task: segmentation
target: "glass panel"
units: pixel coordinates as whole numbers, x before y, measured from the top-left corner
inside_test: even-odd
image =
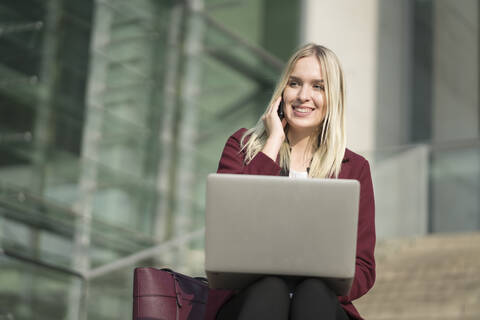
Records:
[[[413,145],[388,149],[381,149],[374,152],[362,154],[370,161],[372,178],[375,194],[376,226],[377,238],[382,239],[396,237],[403,237],[423,235],[428,233],[429,169],[429,147],[425,145]]]
[[[67,314],[67,309],[70,285],[74,281],[80,281],[79,278],[57,269],[53,269],[27,262],[3,255],[0,255],[0,290],[0,317],[3,319],[25,320],[30,319],[64,319]]]
[[[84,288],[78,273],[98,272],[106,268],[112,271],[91,279],[88,300],[89,319],[128,318],[131,312],[132,276],[133,267],[139,265],[165,265],[191,275],[204,274],[203,237],[206,174],[215,172],[225,140],[238,128],[253,126],[267,104],[283,63],[264,50],[231,32],[205,14],[186,10],[184,2],[147,0],[132,2],[127,0],[73,2],[54,0],[48,2],[34,1],[30,6],[14,1],[2,1],[0,15],[5,23],[0,25],[0,76],[0,153],[0,240],[2,251],[0,289],[0,301],[14,301],[0,318],[11,315],[17,319],[30,319],[39,314],[40,319],[69,318],[82,311],[81,301],[74,295]],[[152,247],[166,245],[148,259],[136,257]],[[259,40],[261,20],[246,32]],[[249,2],[248,7],[258,11],[262,4]],[[34,279],[31,285],[16,283],[22,279]],[[47,292],[37,290],[38,284],[52,289]],[[87,244],[83,254],[79,254],[82,241]],[[188,111],[197,113],[193,120],[188,118]],[[189,50],[197,45],[201,50]]]
[[[446,232],[475,231],[480,230],[480,202],[479,198],[480,190],[480,148],[477,146],[462,148],[455,148],[448,150],[435,150],[432,155],[432,172],[431,176],[432,190],[432,218],[431,227],[433,232]]]

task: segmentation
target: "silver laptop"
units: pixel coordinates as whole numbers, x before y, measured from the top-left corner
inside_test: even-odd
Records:
[[[206,210],[205,267],[210,287],[214,288],[237,289],[243,288],[263,275],[279,275],[294,279],[305,277],[319,277],[324,279],[338,295],[348,294],[354,275],[360,186],[357,180],[327,179],[300,179],[272,176],[222,174],[210,174],[207,179]]]

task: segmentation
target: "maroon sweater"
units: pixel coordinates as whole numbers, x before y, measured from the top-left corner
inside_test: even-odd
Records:
[[[375,243],[374,194],[369,165],[367,160],[346,148],[339,177],[340,179],[355,179],[359,181],[361,185],[360,192],[360,198],[358,228],[355,275],[353,283],[350,291],[348,295],[338,297],[342,306],[349,315],[355,319],[362,319],[358,312],[351,302],[365,294],[373,285],[375,280],[375,268],[374,251]],[[249,174],[258,175],[280,175],[281,169],[279,164],[260,151],[246,166],[244,162],[245,153],[240,151],[240,141],[246,129],[242,128],[233,134],[227,141],[220,160],[217,173]]]

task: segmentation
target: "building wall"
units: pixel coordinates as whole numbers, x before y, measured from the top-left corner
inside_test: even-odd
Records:
[[[342,62],[347,76],[347,124],[348,146],[368,156],[373,165],[375,190],[378,194],[377,228],[380,235],[385,237],[443,231],[475,230],[480,226],[480,210],[478,198],[479,182],[479,120],[480,110],[478,97],[479,57],[479,27],[478,22],[479,2],[474,0],[458,1],[364,1],[360,2],[303,0],[302,42],[313,41],[334,49]],[[419,204],[407,208],[401,203],[389,200],[397,199],[392,190],[402,191],[406,201]],[[409,154],[415,153],[417,143],[426,143],[428,152],[418,154],[415,167]],[[412,173],[420,177],[418,181],[411,181]],[[420,188],[416,195],[408,193],[413,189]]]
[[[439,0],[435,2],[433,13],[434,22],[433,59],[433,102],[434,106],[432,116],[433,128],[432,137],[434,142],[479,138],[479,71],[478,67],[479,51],[479,25],[478,20],[479,2],[475,0],[463,0],[457,3],[446,0]]]
[[[432,118],[432,142],[437,143],[447,142],[453,146],[455,141],[467,141],[479,138],[479,116],[480,112],[479,95],[479,1],[471,0],[465,0],[458,2],[440,0],[435,2],[433,10],[434,31],[433,38],[433,54],[432,95],[433,99]],[[434,213],[431,230],[441,232],[457,232],[463,230],[477,230],[480,226],[480,202],[479,198],[480,178],[480,147],[471,146],[464,148],[441,148],[433,154],[435,168],[432,186],[432,209]]]

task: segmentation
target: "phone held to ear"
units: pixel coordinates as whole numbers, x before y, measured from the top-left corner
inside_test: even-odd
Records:
[[[277,113],[280,119],[283,119],[284,117],[284,107],[283,92],[282,94],[282,98],[279,105]]]

